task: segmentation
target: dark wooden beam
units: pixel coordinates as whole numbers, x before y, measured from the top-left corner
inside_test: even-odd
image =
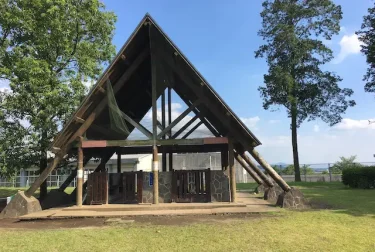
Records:
[[[214,144],[210,145],[164,145],[158,146],[158,150],[162,151],[164,150],[169,153],[171,152],[174,153],[201,153],[214,152],[218,152],[223,149],[223,144]],[[120,151],[123,155],[128,154],[150,154],[152,151],[152,146],[127,146],[123,147],[120,147]]]
[[[198,116],[197,115],[194,117],[182,127],[174,134],[173,134],[172,138],[175,139],[190,126],[198,119]]]
[[[169,131],[176,125],[187,115],[191,112],[192,112],[195,107],[202,101],[198,100],[197,100],[187,109],[182,113],[170,124],[160,133],[159,132],[158,138],[162,137],[163,136]]]
[[[170,87],[167,88],[168,104],[168,125],[170,125],[172,121],[172,110],[171,106],[172,102],[172,88]],[[172,171],[173,169],[173,152],[169,152],[168,157],[169,169],[167,170]],[[170,129],[169,133],[169,137],[172,138],[172,130]],[[174,83],[170,83],[173,85],[174,85]]]
[[[155,144],[159,146],[166,145],[204,145],[219,144],[223,144],[228,143],[228,139],[224,137],[220,138],[207,138],[185,139],[169,139],[147,140],[88,140],[82,141],[82,148],[101,148],[114,147],[137,146],[150,146]]]
[[[162,127],[164,128],[166,127],[166,123],[165,106],[165,89],[162,93],[161,99],[161,103],[162,109],[161,108],[162,116]],[[166,153],[164,150],[162,153],[162,170],[163,172],[167,171],[166,154]],[[167,132],[165,136],[164,134],[162,138],[165,139],[167,134],[169,134],[169,132]]]
[[[142,125],[139,123],[138,123],[130,117],[124,113],[125,112],[119,111],[121,112],[121,116],[128,122],[137,129],[141,132],[147,137],[150,139],[154,138],[153,137],[153,134],[147,129]]]
[[[181,138],[184,139],[185,139],[192,133],[200,126],[204,123],[201,121],[199,122],[191,129]]]
[[[159,122],[161,121],[157,121],[157,127],[162,131],[166,128],[164,127],[163,127],[161,123]],[[169,138],[170,136],[170,132],[167,132],[166,134]]]

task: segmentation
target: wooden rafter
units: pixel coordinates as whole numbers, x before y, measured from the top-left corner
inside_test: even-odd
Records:
[[[174,134],[172,134],[174,135],[170,138],[175,139],[190,126],[198,119],[198,116],[197,115],[195,116],[190,120]]]
[[[192,134],[197,128],[203,124],[203,122],[201,121],[199,122],[191,129],[182,137],[182,139],[186,139],[190,134],[191,136],[191,132]]]
[[[159,139],[163,136],[175,126],[187,115],[191,112],[192,112],[195,107],[202,101],[198,100],[197,100],[187,109],[182,113],[169,125],[160,133],[159,134],[157,138]]]
[[[225,137],[213,137],[209,138],[205,138],[185,139],[159,139],[155,141],[151,139],[147,140],[86,140],[82,142],[82,148],[96,148],[113,147],[136,146],[151,146],[155,144],[160,146],[167,145],[205,145],[224,144],[228,143],[228,139]]]
[[[149,130],[139,123],[134,120],[129,116],[124,113],[125,112],[120,111],[121,116],[129,123],[136,128],[146,136],[150,139],[152,139],[153,135]]]

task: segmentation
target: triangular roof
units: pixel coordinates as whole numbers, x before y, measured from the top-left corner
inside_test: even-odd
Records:
[[[151,17],[147,13],[130,37],[83,101],[72,117],[66,124],[54,140],[51,146],[51,150],[67,147],[79,136],[86,132],[86,136],[91,139],[114,139],[119,140],[116,134],[108,134],[92,127],[93,124],[105,127],[110,120],[106,109],[106,96],[104,90],[107,79],[112,83],[118,105],[120,109],[134,120],[139,122],[152,106],[151,97],[151,62],[155,62],[159,85],[157,89],[158,97],[167,86],[173,83],[172,87],[175,91],[188,106],[198,99],[202,100],[197,107],[207,125],[214,130],[214,136],[230,136],[243,145],[255,147],[261,144],[260,142],[229,107],[168,37]],[[132,125],[128,125],[130,130],[134,129]]]

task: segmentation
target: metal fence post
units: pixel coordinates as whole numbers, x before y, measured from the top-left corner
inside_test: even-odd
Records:
[[[332,177],[331,166],[329,162],[328,166],[329,174],[330,182],[332,182]]]

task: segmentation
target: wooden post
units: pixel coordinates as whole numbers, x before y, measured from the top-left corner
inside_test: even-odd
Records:
[[[161,102],[162,110],[161,108],[162,116],[162,128],[164,129],[166,126],[165,109],[165,91],[163,91],[162,94],[161,98]],[[162,153],[162,170],[163,172],[167,171],[166,154],[165,150],[163,150]],[[164,135],[163,134],[162,139],[166,139],[166,135]],[[170,135],[169,136],[170,138]]]
[[[76,194],[77,192],[76,199],[76,205],[79,207],[83,206],[82,205],[82,201],[83,183],[83,156],[82,141],[82,137],[79,138],[80,143],[78,147],[78,152],[77,165],[78,163],[77,172],[77,189]]]
[[[249,150],[249,152],[254,158],[267,172],[273,179],[283,190],[287,192],[292,189],[290,187],[283,179],[282,179],[280,175],[276,173],[274,169],[261,157],[257,151],[253,148],[254,149]]]
[[[158,174],[158,150],[156,145],[154,145],[153,148],[153,161],[152,165],[153,175],[153,204],[158,204],[159,202],[159,193]]]
[[[230,187],[231,193],[231,202],[236,202],[236,178],[235,171],[234,158],[234,154],[233,143],[231,138],[229,138],[228,148],[229,154],[229,159],[230,177],[230,183],[231,189]]]
[[[117,173],[121,173],[121,151],[118,151],[117,154]]]
[[[250,168],[256,172],[259,177],[263,180],[268,187],[272,187],[274,186],[272,181],[268,178],[266,174],[260,170],[252,160],[243,152],[244,153],[239,152],[239,154],[242,158],[249,166]]]
[[[171,94],[172,88],[170,87],[168,87],[168,94],[167,92],[168,98],[168,125],[170,125],[172,121],[172,116],[171,107],[172,99]],[[172,171],[173,169],[173,152],[169,152],[168,159],[169,157],[169,171]],[[172,128],[169,133],[170,133],[170,137],[172,137]]]
[[[78,168],[74,169],[68,177],[59,188],[58,190],[60,191],[64,191],[71,183],[76,177],[77,175],[77,169]],[[84,166],[89,162],[92,157],[91,155],[87,155],[87,153],[84,157],[83,166]]]
[[[158,205],[159,199],[159,194],[158,173],[159,169],[158,168],[158,150],[156,145],[157,133],[157,83],[157,71],[156,67],[157,61],[155,53],[154,37],[151,34],[151,26],[149,26],[150,43],[151,59],[151,73],[152,95],[152,113],[153,143],[154,141],[153,148],[153,160],[152,164],[153,180],[153,203]]]
[[[247,172],[254,180],[258,185],[264,184],[261,178],[249,167],[248,166],[245,162],[236,151],[235,154],[235,158],[238,162]]]
[[[221,152],[221,160],[222,170],[224,171],[228,171],[228,150],[226,146]]]

